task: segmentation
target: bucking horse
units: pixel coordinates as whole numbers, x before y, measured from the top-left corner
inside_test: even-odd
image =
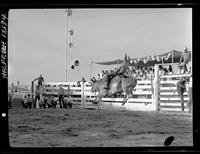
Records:
[[[102,79],[95,81],[91,80],[92,82],[91,92],[94,93],[94,92],[98,92],[98,95],[97,93],[96,97],[93,102],[94,103],[96,104],[100,102],[103,97],[116,95],[117,94],[122,94],[123,92],[125,93],[124,98],[122,105],[124,105],[127,101],[128,99],[132,97],[133,99],[133,90],[135,87],[137,83],[137,79],[130,75],[126,76],[122,75],[117,75],[112,78],[109,85],[109,89],[107,89],[107,85],[108,77],[107,75],[102,78]]]

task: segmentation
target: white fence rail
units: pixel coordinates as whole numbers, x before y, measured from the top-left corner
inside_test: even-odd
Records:
[[[102,101],[99,105],[103,108],[112,109],[114,108],[130,110],[154,111],[156,110],[155,98],[154,93],[155,87],[153,83],[156,81],[146,80],[141,80],[143,81],[138,80],[137,86],[135,88],[133,92],[134,96],[134,98],[129,98],[128,103],[123,106],[121,106],[121,104],[123,100],[123,95],[125,94],[122,94],[122,96],[118,98],[103,98]],[[161,80],[160,83],[160,87],[159,102],[158,107],[159,105],[159,110],[164,110],[181,111],[181,102],[179,97],[176,91],[176,85],[178,81],[177,79],[175,80],[171,80],[169,76],[167,77],[166,78],[165,76],[160,79],[169,78],[169,80]],[[93,107],[92,102],[95,98],[96,94],[91,92],[90,89],[91,89],[90,84],[86,82],[84,86],[78,87],[76,83],[75,82],[70,84],[70,88],[72,92],[72,98],[74,102],[78,105],[85,107]],[[57,96],[57,92],[59,84],[56,85],[51,83],[46,83],[46,85],[51,85],[45,88],[45,93],[48,94],[53,94]],[[189,99],[187,94],[185,91],[184,95],[185,105],[186,107],[186,103]],[[62,83],[62,85],[66,85],[69,83]],[[64,89],[66,89],[67,86],[64,86]],[[83,91],[84,88],[84,93]]]
[[[159,79],[157,79],[159,83],[159,89],[157,89],[157,93],[158,99],[157,101],[158,105],[157,110],[164,110],[169,111],[167,110],[174,111],[181,111],[181,101],[180,97],[177,92],[177,83],[180,77],[188,77],[192,75],[190,74],[176,74],[172,75],[164,75],[159,77]],[[184,92],[183,97],[184,95],[184,110],[187,111],[188,111],[187,105],[186,105],[189,99],[187,92]],[[171,80],[174,78],[175,78],[175,80]],[[158,64],[157,66],[154,67],[158,67]]]
[[[138,81],[138,83],[133,92],[135,98],[128,99],[128,103],[123,106],[121,105],[123,100],[124,93],[120,96],[117,98],[103,98],[101,103],[99,103],[100,108],[114,109],[121,108],[119,109],[134,110],[144,110],[146,111],[151,110],[155,110],[155,105],[153,105],[152,88],[153,88],[150,80],[147,80],[143,81]],[[72,91],[72,95],[71,95],[73,102],[77,105],[79,105],[86,108],[90,107],[94,107],[94,105],[92,105],[92,102],[95,98],[96,94],[91,92],[91,87],[89,83],[87,81],[84,85],[84,89],[82,83],[80,88],[77,84],[76,82],[67,83],[65,82],[60,83],[48,82],[50,83],[45,83],[44,88],[44,93],[47,94],[54,94],[57,98],[58,96],[58,91],[59,85],[62,85],[66,91],[67,84],[68,85],[70,85],[70,90]]]

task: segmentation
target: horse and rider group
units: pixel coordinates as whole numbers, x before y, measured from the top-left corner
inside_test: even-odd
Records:
[[[126,73],[129,68],[127,62],[126,55],[122,65],[114,72],[109,73],[105,75],[102,79],[97,81],[91,80],[92,81],[92,85],[91,92],[97,92],[98,90],[98,94],[96,97],[94,101],[95,104],[99,103],[102,98],[106,96],[116,96],[114,95],[125,93],[125,96],[122,105],[124,105],[130,97],[133,97],[133,90],[135,87],[137,83],[137,79],[130,75]]]

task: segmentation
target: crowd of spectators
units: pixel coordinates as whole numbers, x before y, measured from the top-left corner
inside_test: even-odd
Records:
[[[131,66],[133,67],[129,67],[129,69],[126,73],[130,75],[131,75],[139,80],[149,80],[154,79],[154,66],[141,67],[139,66]],[[159,65],[159,75],[162,75],[173,74],[173,70],[171,65],[168,66],[168,68],[166,67],[161,66],[163,65]],[[96,76],[98,77],[94,77],[91,79],[95,80],[98,80],[104,77],[106,74],[111,73],[117,70],[117,68],[113,69],[112,69],[108,71],[109,70],[101,70],[103,71]]]

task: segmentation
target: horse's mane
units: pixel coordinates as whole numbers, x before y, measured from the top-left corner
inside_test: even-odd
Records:
[[[101,82],[105,80],[106,78],[106,76],[104,76],[104,77],[98,80],[95,81],[97,82]]]

